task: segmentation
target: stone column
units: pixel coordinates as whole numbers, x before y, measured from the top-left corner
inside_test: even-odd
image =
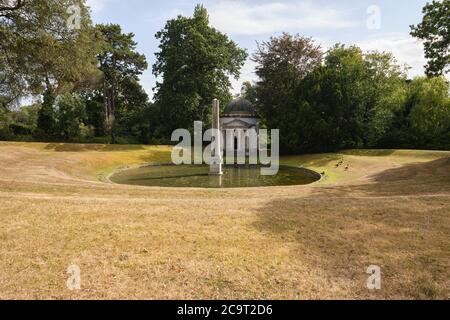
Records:
[[[223,162],[221,150],[222,150],[221,144],[222,140],[220,128],[220,102],[215,98],[213,102],[212,115],[212,123],[213,135],[214,139],[213,144],[214,153],[212,155],[210,166],[210,175],[222,175],[223,173],[222,166]]]

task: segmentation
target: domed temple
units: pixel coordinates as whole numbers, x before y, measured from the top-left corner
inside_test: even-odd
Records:
[[[248,143],[249,136],[248,131],[254,129],[258,135],[260,122],[255,108],[251,102],[243,98],[237,98],[228,104],[221,115],[220,124],[224,139],[223,146],[229,150],[241,151],[244,150],[248,152],[249,141]],[[233,135],[231,136],[229,132],[233,132]]]

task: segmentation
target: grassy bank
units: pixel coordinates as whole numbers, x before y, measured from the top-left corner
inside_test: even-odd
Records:
[[[311,155],[283,158],[281,163],[302,166],[325,173],[326,177],[321,183],[305,186],[221,190],[153,188],[127,186],[102,183],[102,178],[116,168],[144,163],[164,163],[170,160],[170,147],[85,145],[30,143],[0,143],[0,298],[78,299],[93,298],[201,299],[206,298],[290,298],[294,299],[361,298],[418,298],[433,299],[450,297],[450,259],[450,152],[380,150],[376,151],[348,151],[337,154]],[[376,264],[382,268],[382,290],[372,292],[366,288],[367,267]],[[82,290],[68,291],[66,270],[70,264],[76,264],[81,268]]]

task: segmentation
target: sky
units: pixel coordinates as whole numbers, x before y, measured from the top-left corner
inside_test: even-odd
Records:
[[[121,25],[124,32],[133,32],[138,43],[137,51],[146,55],[150,68],[141,76],[142,85],[151,98],[156,81],[151,71],[159,44],[154,35],[163,28],[168,19],[176,18],[178,15],[191,16],[197,3],[203,4],[209,12],[211,25],[226,34],[242,48],[246,49],[250,55],[255,52],[258,43],[285,32],[311,37],[325,50],[337,43],[350,45],[355,44],[368,51],[375,50],[392,52],[400,64],[410,65],[409,76],[412,77],[424,74],[425,59],[422,44],[409,35],[410,25],[420,23],[422,16],[422,9],[426,0],[315,0],[280,0],[274,1],[258,0],[200,0],[196,1],[178,0],[86,0],[92,11],[92,18],[95,23],[116,23]],[[233,93],[238,93],[243,82],[257,80],[254,71],[254,64],[249,58],[242,70],[240,79],[232,79]]]

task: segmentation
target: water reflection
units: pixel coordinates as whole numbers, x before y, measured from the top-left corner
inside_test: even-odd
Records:
[[[208,174],[209,167],[205,166],[183,166],[167,165],[165,166],[150,166],[127,170],[114,174],[111,179],[115,183],[145,186],[173,187],[188,188],[237,188],[248,187],[279,186],[300,185],[312,183],[320,179],[320,175],[312,171],[300,168],[285,166],[281,166],[278,174],[274,176],[265,176],[261,175],[261,167],[257,166],[226,166],[222,176],[212,176]]]
[[[257,166],[226,166],[222,176],[208,174],[209,168],[206,166],[185,166],[165,165],[163,166],[150,166],[127,170],[118,173],[112,176],[111,180],[116,183],[123,184],[150,186],[173,187],[223,188],[252,187],[266,186],[301,185],[312,183],[320,179],[320,175],[316,173],[306,169],[287,166],[281,166],[278,174],[274,176],[261,176],[261,167]]]

